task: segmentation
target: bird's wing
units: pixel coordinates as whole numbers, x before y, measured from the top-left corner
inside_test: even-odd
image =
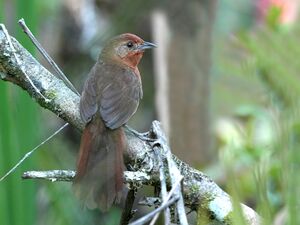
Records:
[[[85,83],[83,91],[80,100],[80,114],[84,123],[88,123],[98,111],[106,126],[112,129],[114,129],[124,125],[135,112],[139,103],[139,99],[143,96],[140,78],[131,70],[114,65],[101,63],[97,63],[92,69]]]
[[[136,112],[139,102],[140,98],[142,97],[141,86],[141,82],[138,76],[132,71],[128,69],[121,69],[118,74],[113,75],[114,78],[104,87],[101,95],[100,104],[100,114],[106,126],[112,129],[118,128],[128,122],[131,116]]]
[[[80,100],[80,104],[79,106],[81,118],[85,124],[89,122],[97,111],[98,110],[97,95],[97,86],[95,74],[97,70],[95,65],[91,70],[89,75],[84,85],[83,91]]]

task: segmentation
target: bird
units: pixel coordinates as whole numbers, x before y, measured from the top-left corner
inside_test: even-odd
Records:
[[[123,173],[124,167],[123,154],[127,146],[126,139],[123,127],[137,110],[140,100],[143,96],[142,83],[138,65],[142,57],[145,50],[157,46],[153,43],[145,41],[136,35],[130,33],[126,33],[117,36],[111,39],[104,45],[96,63],[92,68],[85,82],[80,100],[79,109],[81,118],[85,124],[82,134],[77,163],[77,171],[74,179],[73,186],[75,194],[83,204],[85,206],[90,209],[98,208],[104,212],[109,210],[114,203],[120,200],[123,187]]]

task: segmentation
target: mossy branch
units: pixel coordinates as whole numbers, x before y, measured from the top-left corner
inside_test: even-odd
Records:
[[[51,111],[64,120],[79,130],[83,129],[84,125],[80,118],[78,107],[80,97],[67,87],[64,82],[57,78],[46,69],[25,49],[12,37],[8,40],[5,27],[1,24],[0,33],[0,78],[4,81],[12,82],[22,88],[39,104],[43,107]],[[183,193],[185,206],[197,211],[204,215],[209,215],[208,219],[212,222],[216,221],[222,224],[232,224],[232,214],[233,208],[230,196],[225,192],[215,183],[205,175],[186,164],[173,155],[172,157],[183,177]],[[128,149],[124,156],[127,167],[140,172],[151,178],[138,182],[132,179],[130,185],[140,186],[142,184],[155,185],[159,184],[159,171],[157,159],[152,150],[152,146],[148,142],[140,140],[127,130]],[[252,225],[260,224],[260,218],[256,212],[245,205],[240,204],[247,222]],[[53,181],[66,180],[71,181],[76,172],[72,171],[65,173],[58,171],[52,172],[52,176],[46,178]],[[27,174],[27,178],[38,178],[33,176]],[[39,91],[40,95],[32,85],[30,80]],[[161,157],[167,163],[166,157],[162,154]],[[39,175],[44,176],[43,172],[39,171]]]

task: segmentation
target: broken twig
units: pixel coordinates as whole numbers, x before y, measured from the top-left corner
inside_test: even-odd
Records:
[[[14,59],[14,54],[9,46],[6,36],[0,28],[0,79],[14,83],[26,90],[41,106],[48,109],[81,131],[85,125],[80,118],[78,107],[79,101],[79,97],[63,83],[42,66],[11,36],[11,42],[15,50],[15,53],[20,59],[21,66]],[[179,160],[176,156],[172,155],[173,160],[183,177],[183,193],[185,206],[202,214],[213,215],[209,219],[210,223],[229,224],[233,224],[232,220],[233,208],[230,196],[208,177],[199,171]],[[128,148],[124,155],[125,162],[127,166],[135,169],[135,174],[129,174],[125,173],[124,176],[128,176],[131,178],[138,178],[129,185],[141,185],[146,184],[156,186],[159,182],[159,170],[156,159],[152,151],[149,142],[141,140],[129,132],[125,128]],[[260,218],[255,211],[243,204],[241,204],[242,211],[248,224],[255,225],[260,224]],[[24,79],[24,70],[29,77],[50,101],[46,103],[36,91],[29,83],[28,79]]]

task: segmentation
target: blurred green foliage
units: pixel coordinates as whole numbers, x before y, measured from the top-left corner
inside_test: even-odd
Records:
[[[19,88],[8,83],[0,82],[0,102],[1,104],[0,111],[0,167],[1,175],[12,167],[36,142],[39,135],[39,124],[38,107],[26,93]],[[36,185],[32,183],[21,182],[21,172],[27,169],[34,167],[34,160],[29,158],[13,175],[9,177],[0,184],[0,218],[1,224],[15,225],[22,224],[34,224],[36,220]],[[38,11],[36,1],[32,0],[26,1],[19,0],[14,2],[17,6],[16,14],[17,18],[25,17],[33,32],[36,32],[38,19],[34,12]],[[30,50],[34,54],[34,48],[29,43],[25,36],[21,35],[21,31],[14,34],[20,42]],[[0,8],[1,22],[5,22],[5,16],[8,16],[4,6],[4,2],[1,1],[2,8]]]
[[[257,210],[264,219],[264,224],[273,224],[280,213],[284,212],[285,218],[284,224],[300,224],[300,217],[296,207],[300,205],[300,194],[299,190],[300,178],[298,173],[300,162],[300,137],[299,133],[300,115],[299,106],[300,86],[300,64],[298,59],[300,52],[299,42],[300,28],[297,23],[292,27],[282,27],[278,19],[278,12],[272,8],[267,18],[266,25],[257,27],[251,30],[238,32],[235,37],[225,44],[232,43],[226,49],[231,56],[222,58],[227,71],[233,71],[237,77],[251,77],[263,88],[259,95],[261,99],[250,105],[239,105],[232,115],[234,119],[227,120],[226,126],[222,125],[224,129],[219,134],[219,143],[220,159],[226,171],[226,180],[225,187],[237,202],[246,202]],[[242,224],[241,217],[236,214],[236,224]],[[261,90],[257,87],[253,86],[253,82],[248,84],[254,89]]]
[[[54,185],[48,182],[28,181],[21,181],[22,172],[28,170],[39,169],[43,170],[50,169],[57,169],[61,168],[66,169],[74,168],[76,159],[73,155],[67,152],[67,149],[78,148],[61,137],[57,137],[53,140],[40,148],[38,153],[33,155],[28,159],[12,174],[0,183],[0,224],[7,225],[30,224],[57,225],[80,224],[99,224],[100,218],[103,225],[109,225],[118,224],[121,210],[115,209],[106,214],[100,214],[97,210],[93,211],[83,210],[73,195],[72,188],[70,183],[62,183]],[[59,122],[56,116],[49,112],[45,112],[32,100],[30,96],[18,87],[7,82],[0,82],[0,177],[19,161],[21,157],[35,146],[57,128]],[[17,0],[13,2],[0,0],[0,22],[6,25],[10,34],[16,38],[28,51],[35,55],[36,49],[17,24],[18,19],[24,18],[29,28],[36,36],[39,40],[40,19],[47,14],[51,18],[57,16],[60,5],[59,1]],[[10,13],[16,15],[11,18]],[[45,123],[45,117],[49,123]],[[41,14],[42,10],[47,12]],[[12,10],[12,12],[5,10],[7,9]],[[48,131],[50,126],[52,131]]]
[[[233,30],[238,30],[236,23],[245,29],[219,45],[227,53],[213,56],[224,66],[220,68],[213,68],[214,72],[222,74],[213,78],[216,82],[213,87],[218,101],[217,115],[231,117],[223,120],[217,125],[219,129],[217,135],[220,165],[218,165],[219,182],[233,197],[235,207],[239,208],[239,202],[244,202],[258,211],[264,219],[265,224],[272,224],[279,213],[286,210],[287,224],[300,224],[300,216],[297,212],[297,208],[300,204],[300,178],[298,173],[300,162],[300,123],[299,102],[300,90],[299,79],[300,63],[298,59],[300,54],[299,40],[300,25],[284,29],[278,24],[280,12],[277,8],[271,8],[267,17],[267,26],[248,30],[253,24],[253,13],[246,10],[250,3],[245,0],[240,4],[245,4],[238,18],[245,17],[234,21],[230,16],[233,4],[236,11],[240,7],[228,1],[220,1],[221,13],[216,25],[227,34]],[[75,224],[98,224],[99,220],[106,224],[117,224],[120,211],[116,209],[111,211],[108,215],[101,215],[96,211],[83,211],[72,193],[71,183],[52,184],[47,182],[20,181],[21,172],[30,169],[45,169],[74,168],[75,156],[71,154],[66,154],[66,149],[78,148],[64,138],[55,138],[50,144],[42,147],[43,151],[27,160],[16,172],[0,184],[0,223],[5,225],[30,224],[60,225]],[[0,176],[5,172],[42,139],[40,133],[47,133],[48,125],[41,123],[41,110],[24,91],[8,83],[0,82]],[[24,17],[31,30],[36,34],[39,26],[41,10],[53,9],[53,17],[60,6],[58,1],[16,0],[14,9],[16,18],[11,24],[16,24],[18,18]],[[136,18],[133,12],[129,17],[124,8],[131,1],[124,1],[115,13],[119,15],[112,20],[118,30],[135,29],[126,27],[123,18],[127,16],[126,22]],[[34,53],[34,48],[28,39],[16,25],[9,30],[28,50]],[[5,9],[3,0],[0,3],[0,20],[4,23],[8,13]],[[244,224],[239,210],[233,216],[238,224]],[[141,1],[135,1],[131,12],[145,6]],[[52,116],[48,121],[57,121],[57,117],[48,113],[47,119]],[[150,1],[145,5],[150,7]]]

